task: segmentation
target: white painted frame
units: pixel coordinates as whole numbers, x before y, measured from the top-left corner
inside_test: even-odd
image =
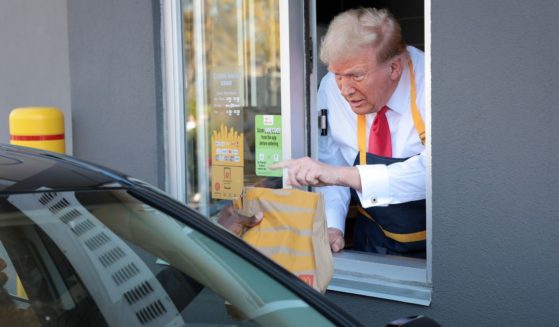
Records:
[[[182,54],[181,5],[181,0],[160,0],[162,16],[161,25],[162,35],[161,39],[162,59],[164,114],[164,133],[166,161],[165,167],[166,171],[165,191],[179,201],[186,203],[185,138],[184,97],[184,86]]]
[[[281,104],[282,126],[282,154],[284,160],[301,157],[309,155],[306,151],[306,145],[311,140],[307,140],[305,134],[306,121],[305,106],[305,98],[304,41],[304,5],[303,1],[297,0],[279,0],[280,10],[280,56],[281,78]],[[284,187],[290,187],[286,184],[287,172],[284,169],[283,182]]]

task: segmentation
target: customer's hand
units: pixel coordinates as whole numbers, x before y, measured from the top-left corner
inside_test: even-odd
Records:
[[[231,204],[221,210],[217,217],[217,222],[232,233],[239,236],[248,228],[254,227],[262,221],[263,215],[262,211],[251,217],[244,216],[237,213]]]
[[[335,228],[328,228],[328,234],[329,242],[332,252],[338,252],[342,250],[345,246],[345,243],[343,233],[339,229]]]

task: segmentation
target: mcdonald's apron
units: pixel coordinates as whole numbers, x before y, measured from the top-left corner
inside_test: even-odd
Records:
[[[416,257],[425,257],[426,237],[426,199],[385,206],[376,206],[368,208],[363,208],[355,191],[351,188],[352,200],[358,205],[354,233],[354,245],[356,250],[370,252],[402,255]],[[381,164],[386,165],[407,160],[409,158],[392,158],[382,157],[366,153],[366,164]],[[359,153],[354,164],[359,164]]]
[[[362,251],[418,257],[425,257],[426,239],[426,199],[385,206],[376,206],[365,209],[360,205],[360,201],[355,191],[351,188],[352,201],[357,204],[357,212],[354,233],[354,245],[356,249]],[[353,165],[364,164],[379,164],[388,165],[406,160],[409,158],[391,158],[378,156],[366,152],[365,121],[365,115],[358,115],[358,145],[359,151]],[[416,96],[415,77],[412,60],[408,58],[408,68],[410,76],[410,105],[413,121],[421,142],[425,145],[425,126],[416,103]],[[360,156],[363,152],[366,156]]]

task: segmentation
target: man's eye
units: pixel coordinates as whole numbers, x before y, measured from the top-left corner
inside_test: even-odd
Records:
[[[356,81],[362,81],[364,79],[365,75],[366,74],[355,74],[357,75],[353,75],[353,79]]]

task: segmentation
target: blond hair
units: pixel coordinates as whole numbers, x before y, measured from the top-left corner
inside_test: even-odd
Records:
[[[320,54],[320,59],[327,65],[337,60],[345,58],[351,58],[351,54],[356,53],[365,49],[372,47],[375,51],[378,63],[382,63],[405,51],[405,43],[401,35],[401,29],[399,24],[391,14],[386,9],[364,8],[359,8],[346,11],[336,16],[329,25],[327,32],[323,39]]]

